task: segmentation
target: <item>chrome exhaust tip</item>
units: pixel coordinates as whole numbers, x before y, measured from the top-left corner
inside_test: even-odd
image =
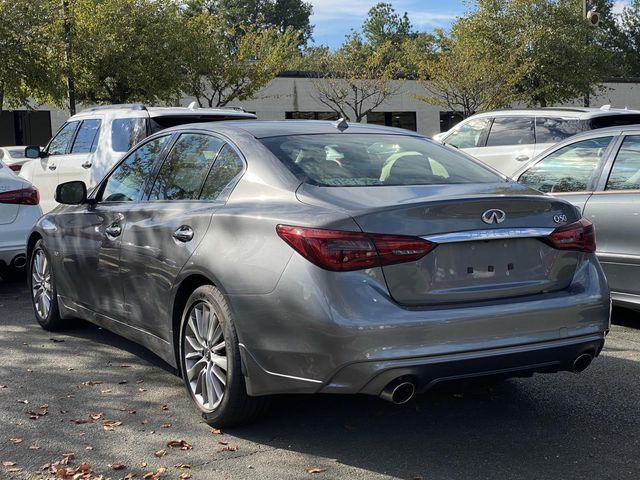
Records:
[[[21,269],[25,267],[27,262],[26,257],[26,255],[22,254],[17,256],[13,259],[11,263],[12,267],[16,268],[17,269]]]
[[[593,359],[592,355],[588,353],[583,353],[574,360],[572,368],[574,373],[579,373],[585,370],[591,363]]]
[[[380,397],[385,400],[398,405],[404,404],[410,401],[414,396],[416,389],[414,383],[400,379],[395,379],[386,386],[381,393]]]

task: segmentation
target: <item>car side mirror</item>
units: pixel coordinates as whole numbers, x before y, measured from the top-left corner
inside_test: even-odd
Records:
[[[25,157],[31,159],[41,158],[43,156],[41,148],[38,146],[27,146],[25,149]]]
[[[56,202],[69,205],[79,205],[87,202],[87,191],[85,183],[82,181],[70,181],[58,185],[55,193],[55,197]]]

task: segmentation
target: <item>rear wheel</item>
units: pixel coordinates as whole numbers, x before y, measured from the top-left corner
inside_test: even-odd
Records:
[[[60,329],[63,325],[59,313],[56,289],[53,276],[49,254],[45,249],[43,241],[39,240],[35,245],[31,254],[28,279],[31,295],[32,303],[37,321],[44,329],[52,331]]]
[[[182,319],[180,341],[180,354],[182,375],[188,392],[207,423],[218,427],[238,425],[252,421],[260,415],[266,406],[266,399],[261,397],[251,397],[247,395],[245,381],[242,373],[237,335],[233,324],[230,310],[223,295],[213,286],[205,285],[196,289],[187,302]]]

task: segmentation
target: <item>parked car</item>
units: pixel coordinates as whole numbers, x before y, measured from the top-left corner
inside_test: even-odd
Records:
[[[433,137],[443,143],[459,148],[472,155],[508,176],[512,175],[531,159],[556,143],[582,131],[621,125],[640,124],[640,111],[634,110],[616,109],[606,106],[599,108],[550,108],[515,110],[504,110],[487,112],[471,116],[445,133]]]
[[[25,146],[8,146],[6,147],[0,147],[0,161],[4,162],[13,172],[19,173],[22,167],[26,162],[31,160],[25,156]]]
[[[21,274],[25,271],[26,262],[26,250],[27,238],[33,226],[42,213],[39,204],[39,191],[27,181],[17,176],[7,165],[0,161],[0,277],[6,280]]]
[[[56,187],[60,183],[73,180],[83,180],[90,189],[97,184],[108,170],[134,145],[150,134],[175,125],[209,121],[244,119],[256,119],[255,115],[239,109],[224,108],[147,107],[140,104],[132,105],[112,105],[89,108],[71,117],[59,130],[44,149],[37,147],[27,147],[26,157],[37,159],[23,168],[20,175],[30,181],[41,191],[41,205],[44,212],[48,212],[57,206],[54,197]]]
[[[526,165],[516,175],[519,181],[536,189],[570,201],[581,211],[584,216],[594,223],[598,234],[598,245],[597,254],[605,272],[611,289],[614,303],[640,310],[640,209],[640,125],[609,128],[580,134],[556,145]]]
[[[58,187],[57,200],[66,205],[40,219],[28,240],[35,317],[44,329],[63,328],[70,317],[81,317],[145,345],[182,373],[189,394],[207,422],[218,426],[248,422],[262,408],[265,396],[286,393],[364,393],[403,403],[441,380],[489,375],[518,376],[534,372],[581,371],[600,353],[609,324],[610,300],[605,278],[597,260],[592,225],[568,202],[552,198],[503,177],[471,157],[409,131],[369,125],[308,121],[241,121],[178,126],[150,136],[120,161],[88,196],[83,182],[65,182]],[[342,152],[341,165],[332,158],[332,150]]]

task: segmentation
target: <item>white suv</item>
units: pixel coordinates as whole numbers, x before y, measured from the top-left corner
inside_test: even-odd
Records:
[[[580,132],[599,128],[623,125],[640,124],[640,110],[613,109],[605,106],[600,108],[550,108],[492,111],[474,115],[461,122],[448,131],[435,136],[434,140],[459,148],[508,176],[521,168],[524,163],[561,140]]]
[[[53,198],[58,184],[73,180],[82,180],[90,188],[96,185],[112,166],[134,145],[149,135],[163,129],[180,124],[226,120],[256,119],[256,116],[240,109],[222,108],[147,107],[140,104],[132,105],[113,105],[89,108],[69,118],[44,149],[37,147],[26,147],[25,156],[35,159],[24,164],[19,174],[36,186],[40,192],[42,209],[45,214],[58,205]]]

